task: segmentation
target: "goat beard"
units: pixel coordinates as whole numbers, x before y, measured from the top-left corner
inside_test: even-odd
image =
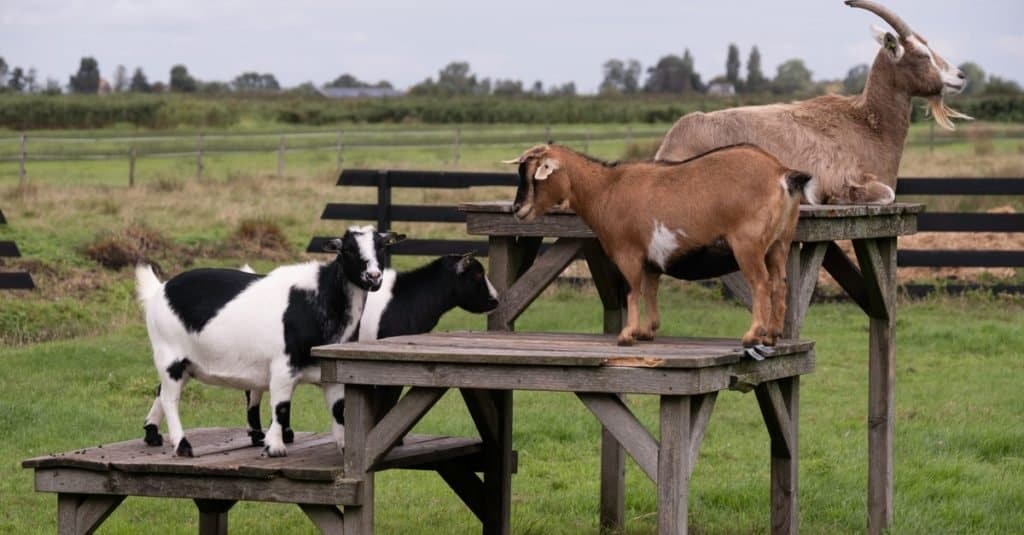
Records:
[[[945,104],[942,96],[933,96],[928,99],[928,104],[927,111],[942,128],[952,131],[956,129],[955,125],[951,119],[957,119],[972,120],[974,118],[955,110]]]

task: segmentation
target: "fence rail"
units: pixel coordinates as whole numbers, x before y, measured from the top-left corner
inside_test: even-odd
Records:
[[[432,171],[398,171],[355,169],[342,171],[337,182],[339,186],[377,187],[379,201],[375,204],[328,203],[320,217],[325,220],[356,220],[375,221],[378,228],[387,229],[395,222],[461,223],[465,221],[465,215],[454,206],[397,205],[391,203],[391,188],[439,188],[460,189],[482,186],[515,186],[518,182],[517,175],[509,173]],[[928,196],[971,195],[1024,195],[1024,178],[903,178],[898,181],[897,193],[901,195]],[[900,267],[1024,267],[1024,251],[958,250],[911,250],[898,250],[897,260]],[[1024,232],[1024,214],[1005,214],[940,212],[921,214],[917,229],[929,232]],[[464,252],[474,250],[481,255],[487,255],[487,242],[480,240],[439,240],[410,240],[393,248],[390,254],[403,255],[435,255]],[[307,252],[320,252],[325,238],[317,237],[310,242]]]
[[[31,275],[25,272],[0,272],[0,290],[19,289],[34,289],[35,285]],[[20,251],[17,246],[13,241],[0,241],[0,258],[5,257],[9,258],[21,256]],[[1,209],[0,212],[0,226],[8,223]]]

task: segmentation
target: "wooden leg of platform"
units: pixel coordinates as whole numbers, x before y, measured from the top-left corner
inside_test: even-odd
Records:
[[[798,428],[799,376],[759,384],[755,390],[758,402],[771,440],[771,516],[772,534],[777,535],[795,535],[798,531]]]
[[[231,500],[219,500],[195,499],[194,501],[199,511],[199,528],[198,530],[200,535],[227,535],[228,531],[228,512],[236,502]]]
[[[120,504],[124,500],[125,496],[89,495],[68,494],[62,493],[58,495],[58,534],[63,535],[85,535],[93,533],[99,526]]]
[[[329,505],[299,504],[299,506],[306,515],[314,524],[323,535],[344,535],[343,516],[342,512],[337,507]]]
[[[691,428],[690,421],[691,413],[689,396],[667,396],[661,396],[660,407],[660,443],[658,459],[658,534],[663,535],[687,534],[689,475]]]
[[[345,428],[344,468],[347,477],[361,479],[358,495],[358,505],[345,507],[343,519],[344,531],[347,535],[369,535],[373,533],[374,525],[374,473],[368,470],[367,447],[367,438],[375,423],[375,413],[373,405],[374,389],[371,385],[346,385]]]
[[[497,439],[486,447],[484,476],[483,535],[508,535],[510,531],[511,505],[511,480],[513,459],[512,454],[512,391],[491,391],[487,392],[493,400],[495,411],[495,428],[492,430]]]

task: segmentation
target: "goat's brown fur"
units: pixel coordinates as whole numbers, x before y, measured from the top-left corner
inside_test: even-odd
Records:
[[[780,336],[785,312],[786,260],[798,217],[801,194],[809,176],[790,170],[765,151],[750,145],[723,148],[683,163],[645,162],[606,164],[558,145],[541,145],[525,151],[519,158],[508,163],[519,163],[520,187],[516,197],[516,218],[531,220],[566,202],[594,231],[607,255],[612,259],[629,285],[627,324],[619,336],[619,344],[630,345],[637,339],[652,339],[660,323],[656,300],[658,280],[662,272],[684,279],[705,278],[740,270],[754,291],[753,322],[741,341],[748,347],[759,343],[770,345]],[[648,323],[640,326],[639,299],[644,297]]]
[[[889,203],[893,201],[898,170],[909,125],[911,97],[928,97],[936,119],[943,127],[952,128],[948,117],[966,117],[950,111],[942,103],[942,95],[961,91],[964,86],[963,76],[930,48],[919,34],[905,35],[884,34],[882,47],[876,56],[863,93],[855,96],[827,95],[804,101],[769,105],[740,107],[708,113],[695,112],[679,119],[666,135],[656,155],[656,159],[679,161],[718,147],[740,143],[752,143],[775,155],[787,167],[804,170],[815,176],[818,189],[809,196],[808,202],[826,204]]]

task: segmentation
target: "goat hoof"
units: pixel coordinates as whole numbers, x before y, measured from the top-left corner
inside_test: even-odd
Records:
[[[642,341],[651,341],[655,339],[655,334],[653,330],[648,331],[639,331],[635,333],[635,339]]]
[[[284,428],[282,434],[284,443],[289,444],[294,442],[294,431],[290,428]]]
[[[190,444],[186,438],[182,438],[177,447],[175,454],[179,457],[194,457],[192,448]]]
[[[147,446],[155,447],[163,445],[163,439],[159,432],[158,427],[154,424],[147,424],[144,426],[145,434],[144,441]]]
[[[759,345],[754,346],[754,350],[760,354],[767,357],[771,357],[777,355],[777,350],[773,347],[766,345],[759,344]]]
[[[757,361],[762,361],[766,358],[759,353],[754,347],[748,347],[744,349],[744,353],[751,358]]]
[[[287,449],[283,446],[277,447],[266,446],[264,450],[269,457],[283,457],[287,456]]]
[[[618,346],[633,346],[636,341],[633,337],[629,336],[629,337],[620,336],[617,341]]]
[[[248,433],[250,437],[253,446],[263,446],[264,442],[265,434],[260,430],[251,429]]]

